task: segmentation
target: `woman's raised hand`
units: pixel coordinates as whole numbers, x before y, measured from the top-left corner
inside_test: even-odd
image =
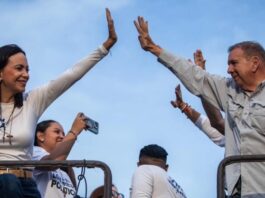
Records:
[[[110,10],[107,7],[106,10],[106,15],[108,26],[108,30],[109,34],[108,38],[103,44],[103,45],[107,50],[111,50],[109,49],[115,44],[117,40],[117,36],[115,30],[114,22],[111,16]]]

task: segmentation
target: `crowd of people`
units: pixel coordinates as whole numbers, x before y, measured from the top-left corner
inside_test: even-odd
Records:
[[[194,109],[183,100],[180,84],[175,89],[176,99],[171,102],[172,106],[179,109],[204,133],[217,145],[225,148],[225,156],[263,154],[265,147],[265,134],[264,130],[265,108],[264,100],[265,96],[265,50],[258,42],[245,41],[232,45],[228,50],[228,72],[232,78],[227,78],[211,74],[205,71],[205,60],[200,49],[194,52],[194,62],[172,54],[153,41],[149,33],[148,23],[143,17],[139,17],[133,22],[139,34],[138,39],[143,50],[150,52],[157,57],[159,62],[171,71],[191,93],[200,98],[207,117]],[[29,78],[29,69],[26,54],[18,45],[11,44],[0,47],[0,135],[3,139],[0,143],[0,160],[17,160],[21,161],[34,160],[66,160],[78,136],[89,127],[86,122],[87,116],[82,113],[78,113],[69,131],[65,133],[62,125],[54,120],[47,120],[37,123],[40,117],[49,105],[81,78],[96,64],[107,55],[112,46],[116,43],[117,39],[113,20],[110,11],[106,8],[106,15],[109,33],[107,40],[97,49],[55,79],[40,87],[25,93],[25,89]],[[42,167],[33,169],[13,168],[0,169],[0,197],[78,197],[76,190],[76,178],[72,168],[49,168]],[[167,151],[159,145],[151,143],[140,150],[137,168],[132,177],[130,192],[130,198],[160,198],[164,197],[183,198],[187,197],[184,191],[174,179],[167,175]],[[240,197],[247,198],[256,198],[265,197],[265,184],[264,179],[265,167],[264,163],[238,163],[226,167],[226,179],[227,197],[234,198]],[[104,196],[103,185],[91,192],[90,198],[99,198]],[[123,198],[122,194],[118,192],[117,187],[112,185],[112,198]]]

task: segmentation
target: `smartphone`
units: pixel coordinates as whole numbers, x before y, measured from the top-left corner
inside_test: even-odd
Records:
[[[87,125],[87,129],[93,133],[96,134],[98,134],[99,130],[99,123],[96,121],[88,117],[87,116],[87,121],[86,119]]]

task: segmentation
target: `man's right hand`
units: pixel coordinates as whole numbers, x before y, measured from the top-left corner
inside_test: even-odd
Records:
[[[144,20],[144,18],[139,16],[137,20],[134,21],[135,26],[139,34],[138,38],[141,46],[145,51],[148,51],[152,53],[157,56],[159,56],[162,50],[160,47],[153,42],[149,34],[148,27],[148,22]]]

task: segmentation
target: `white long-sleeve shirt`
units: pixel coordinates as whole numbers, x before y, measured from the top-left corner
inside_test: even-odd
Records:
[[[225,136],[220,133],[216,128],[212,127],[210,122],[208,118],[204,115],[201,114],[197,120],[196,119],[195,125],[203,132],[216,144],[221,147],[224,147],[225,145]]]
[[[34,137],[35,130],[37,122],[40,117],[50,104],[70,87],[83,76],[97,63],[105,56],[107,55],[108,51],[102,46],[101,46],[91,54],[80,61],[71,68],[68,69],[57,78],[40,87],[29,92],[23,95],[23,106],[20,108],[15,108],[13,115],[8,123],[6,127],[6,135],[11,133],[13,137],[12,140],[12,145],[10,145],[7,136],[4,144],[2,140],[0,141],[0,160],[31,160],[32,156]],[[12,111],[14,104],[12,103],[1,103],[2,113],[2,118],[8,119]],[[0,138],[2,139],[3,135],[3,128],[0,128]]]

